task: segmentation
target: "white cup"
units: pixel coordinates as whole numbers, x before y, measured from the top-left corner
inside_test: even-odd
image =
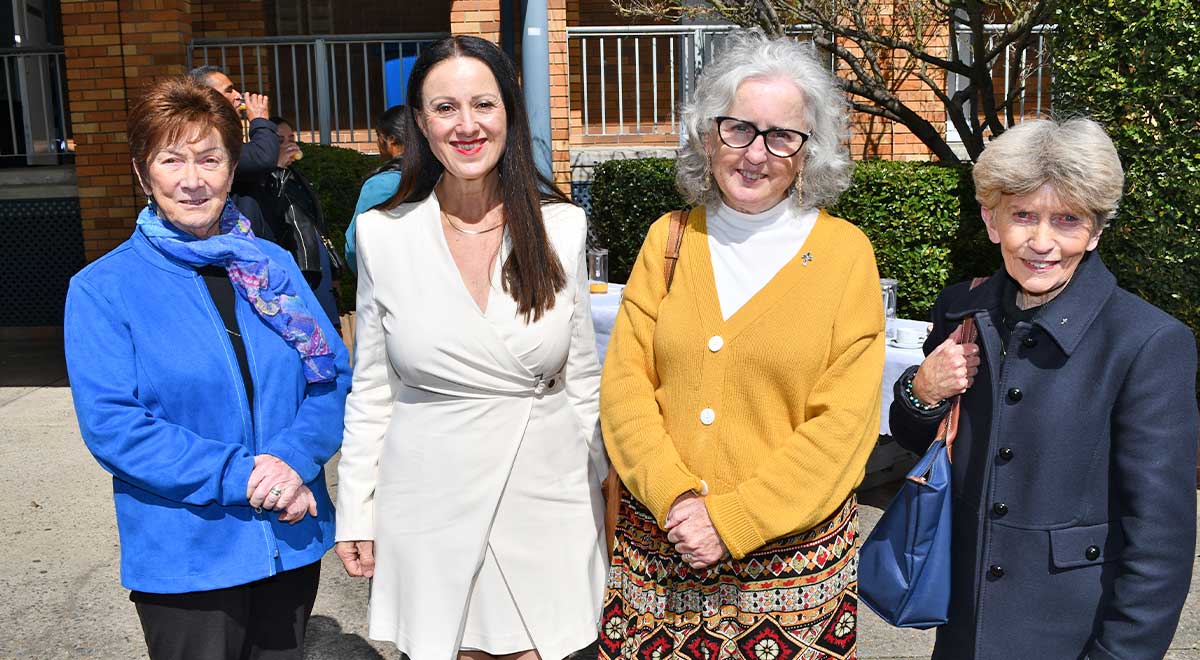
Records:
[[[919,345],[923,343],[926,334],[921,330],[915,328],[905,327],[900,327],[896,329],[896,340],[898,344],[909,346]]]

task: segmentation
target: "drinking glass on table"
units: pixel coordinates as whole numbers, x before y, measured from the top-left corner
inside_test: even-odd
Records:
[[[898,297],[898,280],[890,278],[880,278],[883,303],[885,313],[886,335],[887,339],[894,339],[896,335],[896,325]]]
[[[589,248],[587,252],[587,264],[590,292],[594,294],[603,294],[608,292],[608,250],[604,248]]]

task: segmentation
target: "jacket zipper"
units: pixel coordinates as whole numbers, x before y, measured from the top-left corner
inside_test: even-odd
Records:
[[[235,319],[242,337],[249,375],[253,385],[261,381],[257,377],[256,363],[243,319],[241,299],[239,296],[235,305]],[[268,576],[276,575],[276,561],[280,555],[278,545],[271,524],[267,517],[275,513],[259,510],[257,515],[262,527],[264,538],[272,560],[268,564]],[[259,414],[262,404],[261,397],[256,396],[251,413],[251,434],[255,455],[262,453],[261,418]],[[243,396],[245,392],[243,387]]]
[[[239,404],[243,413],[242,419],[243,433],[250,437],[252,445],[252,452],[256,457],[260,452],[259,431],[258,424],[254,423],[255,417],[254,411],[249,409],[247,393],[239,369],[231,374],[236,387],[240,393]],[[270,514],[256,508],[253,513],[260,524],[271,559],[268,563],[268,576],[276,575],[275,560],[280,553],[270,523],[265,517]],[[204,296],[210,315],[216,319],[222,331],[223,344],[226,350],[227,364],[236,363],[237,359],[224,322],[210,294]],[[240,297],[235,298],[235,321],[241,334],[252,380],[255,372],[247,337],[246,329],[242,322],[239,303]],[[207,291],[207,286],[203,281],[203,276],[196,273],[196,283]],[[251,418],[250,429],[246,428],[246,414]]]

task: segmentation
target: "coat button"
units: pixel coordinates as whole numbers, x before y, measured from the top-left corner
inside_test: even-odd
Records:
[[[1085,551],[1085,555],[1088,560],[1093,561],[1097,560],[1100,556],[1101,552],[1099,547],[1095,545],[1090,545]]]
[[[1038,342],[1036,338],[1031,335],[1028,335],[1022,339],[1022,345],[1026,348],[1032,348],[1036,346]]]
[[[1015,403],[1020,401],[1023,397],[1023,393],[1021,389],[1015,387],[1007,390],[1007,396],[1010,401]]]
[[[1002,502],[998,502],[993,505],[993,510],[996,515],[1001,517],[1005,516],[1008,512],[1008,505]]]
[[[996,578],[1001,578],[1005,575],[1005,570],[1001,565],[995,564],[990,567],[989,571],[992,576]]]
[[[551,378],[547,383],[548,388],[554,388],[556,384],[556,379]]]
[[[713,424],[715,420],[715,411],[710,408],[704,408],[700,413],[700,419],[701,423],[707,426]]]
[[[714,353],[720,351],[723,347],[724,343],[723,338],[719,335],[713,335],[708,341],[707,345],[709,350]]]
[[[1013,449],[1006,447],[1002,447],[998,452],[998,458],[1005,461],[1008,461],[1012,459],[1014,455]]]

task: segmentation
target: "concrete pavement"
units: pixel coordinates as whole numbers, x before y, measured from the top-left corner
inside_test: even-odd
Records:
[[[109,476],[95,463],[80,439],[67,386],[60,372],[44,371],[15,383],[11,378],[0,380],[0,486],[0,535],[9,542],[0,570],[0,658],[62,658],[133,659],[146,657],[140,628],[127,592],[119,586],[118,545]],[[322,583],[309,633],[307,658],[325,660],[397,660],[400,656],[391,645],[366,640],[366,583],[347,578],[331,552],[324,561]],[[933,633],[892,629],[864,610],[860,617],[859,646],[861,660],[901,660],[929,658]],[[1200,585],[1193,576],[1192,591],[1169,660],[1200,660]],[[872,527],[888,497],[886,487],[861,493],[863,529]],[[0,369],[7,362],[0,354]]]

